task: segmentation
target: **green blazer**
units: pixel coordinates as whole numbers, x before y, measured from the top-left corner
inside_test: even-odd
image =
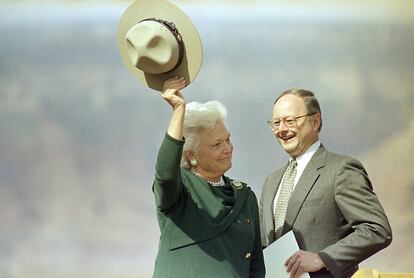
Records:
[[[158,155],[155,178],[153,188],[157,210],[157,217],[161,233],[158,252],[155,264],[154,277],[264,277],[265,273],[261,241],[257,200],[254,194],[245,184],[223,177],[227,187],[223,189],[215,188],[189,171],[179,166],[182,154],[184,141],[175,140],[167,134],[162,144]]]
[[[311,273],[311,277],[350,277],[358,268],[359,263],[375,253],[389,245],[392,239],[391,227],[362,164],[353,158],[329,152],[321,145],[306,167],[297,184],[289,200],[284,227],[284,233],[293,230],[300,249],[319,253],[327,269],[321,271],[317,273]],[[286,167],[271,173],[265,181],[260,202],[260,213],[263,245],[267,246],[275,241],[273,221],[273,201]]]

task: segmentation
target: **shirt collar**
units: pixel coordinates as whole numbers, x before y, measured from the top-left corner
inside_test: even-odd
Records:
[[[318,140],[307,149],[305,153],[298,157],[296,159],[298,166],[298,167],[305,168],[308,163],[321,144],[319,140]]]

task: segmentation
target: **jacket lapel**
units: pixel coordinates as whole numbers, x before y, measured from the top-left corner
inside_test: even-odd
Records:
[[[186,170],[182,170],[182,178],[188,191],[188,195],[182,203],[177,210],[167,216],[168,221],[173,222],[165,225],[164,235],[168,235],[168,242],[169,250],[175,249],[211,239],[224,232],[235,220],[239,215],[243,208],[248,196],[248,190],[246,184],[239,182],[235,182],[224,177],[226,184],[232,183],[234,194],[237,194],[236,201],[231,210],[224,216],[218,219],[214,219],[215,215],[211,215],[215,210],[207,206],[223,206],[223,204],[214,202],[213,199],[216,198],[206,182],[200,181],[200,179]],[[204,202],[204,199],[211,200],[211,202]]]
[[[284,231],[290,230],[294,223],[303,203],[320,176],[319,169],[325,166],[326,150],[321,143],[321,145],[315,153],[304,170],[293,192],[288,204],[288,207],[285,219],[285,224]]]

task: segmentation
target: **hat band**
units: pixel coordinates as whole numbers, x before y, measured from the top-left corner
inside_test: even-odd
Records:
[[[184,44],[181,36],[178,30],[173,22],[171,22],[156,18],[148,18],[143,20],[137,23],[139,23],[145,21],[155,21],[162,24],[163,25],[173,34],[179,46],[179,56],[176,64],[173,69],[167,72],[170,72],[176,69],[181,63],[183,59],[184,53]]]

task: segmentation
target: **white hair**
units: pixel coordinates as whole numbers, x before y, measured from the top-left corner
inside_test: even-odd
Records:
[[[184,128],[183,133],[185,140],[181,162],[181,166],[188,169],[190,166],[188,159],[184,153],[187,151],[197,152],[198,150],[201,139],[201,132],[206,129],[213,129],[217,122],[221,122],[227,127],[227,110],[223,104],[217,100],[213,100],[205,103],[191,102],[186,105],[186,110],[184,122]]]

